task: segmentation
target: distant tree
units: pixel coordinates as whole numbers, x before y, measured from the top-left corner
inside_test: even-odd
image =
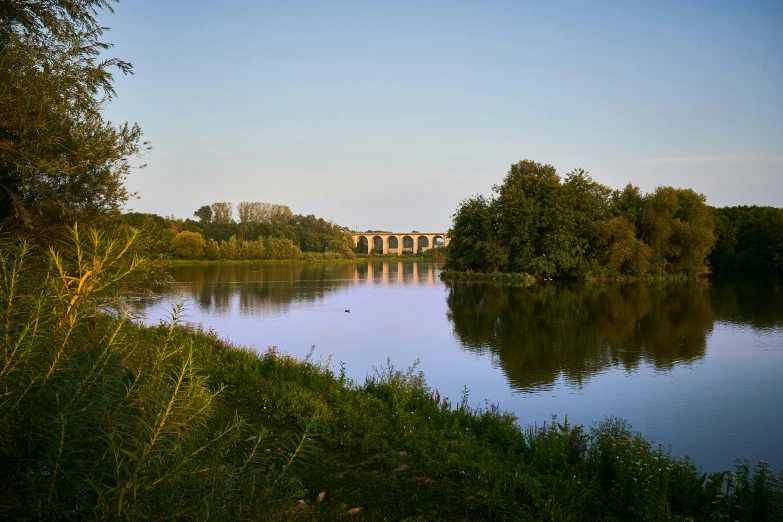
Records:
[[[717,270],[758,271],[772,271],[783,270],[783,208],[751,206],[738,206],[713,209],[715,227],[716,245],[710,256],[711,266]]]
[[[216,202],[211,205],[213,220],[214,223],[219,224],[227,224],[233,222],[233,205],[229,202]]]
[[[8,0],[0,3],[0,219],[31,226],[61,223],[65,221],[92,219],[105,214],[117,212],[133,195],[123,184],[131,168],[130,158],[146,149],[139,126],[126,124],[116,126],[104,119],[106,106],[114,96],[113,71],[129,74],[133,70],[129,63],[105,56],[111,45],[103,41],[104,27],[97,19],[100,9],[111,9],[112,0]]]
[[[205,250],[205,258],[208,260],[216,260],[220,259],[220,251],[218,243],[214,239],[210,239],[206,241]]]
[[[270,222],[276,224],[283,224],[293,219],[294,215],[288,206],[284,205],[272,205],[270,211]]]
[[[204,259],[206,242],[203,237],[198,233],[183,231],[176,235],[172,240],[169,246],[171,253],[176,257],[187,259]]]
[[[212,207],[208,205],[204,205],[194,212],[194,216],[198,218],[202,224],[207,224],[211,223],[212,219]]]
[[[309,252],[321,252],[323,249],[322,243],[317,233],[313,232],[309,232],[305,235],[302,247],[302,251]]]
[[[325,251],[330,252],[338,253],[344,257],[351,258],[355,257],[353,250],[353,241],[346,236],[341,237],[343,238],[337,239],[333,239],[329,241],[326,247]]]
[[[303,257],[301,249],[292,241],[288,239],[269,237],[264,240],[265,250],[265,255],[267,259],[276,259],[280,260],[295,259],[300,259]]]
[[[243,201],[236,205],[240,223],[264,222],[264,203],[258,202],[247,202]]]
[[[602,249],[599,257],[600,266],[604,267],[610,271],[625,276],[633,276],[637,277],[648,275],[650,267],[651,248],[637,237],[635,226],[624,216],[618,216],[599,224],[597,228],[597,233],[599,245]]]

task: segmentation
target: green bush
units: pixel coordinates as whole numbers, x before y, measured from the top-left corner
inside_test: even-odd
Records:
[[[200,233],[184,231],[177,234],[170,242],[169,249],[173,256],[183,259],[204,259],[205,251],[206,242]]]

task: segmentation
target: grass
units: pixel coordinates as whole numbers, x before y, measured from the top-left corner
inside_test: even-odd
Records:
[[[492,272],[461,271],[449,270],[442,270],[440,274],[441,279],[446,280],[488,281],[501,283],[518,284],[528,286],[536,282],[536,278],[528,273]]]
[[[0,339],[0,518],[6,519],[267,520],[335,520],[352,513],[359,520],[783,520],[783,473],[776,476],[766,463],[738,462],[734,470],[706,476],[688,459],[674,459],[666,448],[651,443],[622,420],[612,418],[588,429],[554,417],[540,426],[525,427],[496,404],[470,407],[468,389],[458,398],[441,397],[414,367],[400,371],[387,362],[363,383],[350,381],[327,360],[298,360],[272,349],[260,354],[194,326],[180,324],[174,309],[171,321],[150,327],[139,326],[122,306],[124,292],[149,269],[143,257],[132,254],[134,237],[111,238],[95,233],[84,236],[75,228],[57,250],[41,251],[22,242],[4,244],[0,258]]]

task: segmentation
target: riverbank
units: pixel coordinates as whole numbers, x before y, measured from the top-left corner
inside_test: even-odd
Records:
[[[502,283],[521,284],[527,286],[541,280],[562,280],[579,281],[591,283],[615,283],[648,282],[656,281],[663,282],[689,281],[706,279],[711,273],[706,273],[692,276],[681,274],[658,276],[637,277],[627,276],[605,276],[597,277],[593,276],[579,277],[536,278],[535,276],[526,273],[462,271],[443,269],[440,274],[440,278],[445,281],[482,281]]]
[[[717,520],[729,515],[732,520],[779,520],[783,512],[783,499],[779,479],[762,463],[756,469],[755,479],[748,463],[741,463],[735,471],[703,477],[694,462],[673,458],[665,448],[653,444],[621,420],[612,418],[590,429],[568,425],[566,417],[558,416],[532,427],[491,403],[476,407],[469,396],[446,398],[428,387],[423,376],[413,368],[399,370],[389,365],[380,367],[365,383],[350,382],[327,361],[297,360],[272,350],[259,354],[194,327],[174,329],[175,343],[193,343],[195,361],[210,378],[211,386],[227,385],[214,420],[227,423],[236,412],[254,426],[263,426],[280,439],[300,440],[306,431],[309,459],[292,465],[299,486],[285,492],[276,507],[277,514],[295,513],[299,499],[300,517],[332,520],[357,507],[365,519],[468,519],[479,520],[520,519],[661,520],[688,516],[698,520]],[[171,334],[167,326],[140,329],[139,334],[145,344],[155,344]],[[744,517],[750,513],[767,514],[768,518]],[[726,485],[731,495],[721,496]]]
[[[536,282],[536,278],[530,274],[524,273],[492,272],[487,273],[471,271],[442,270],[440,273],[440,279],[447,281],[486,281],[504,283],[520,284],[528,286]]]
[[[8,493],[0,508],[7,515],[27,513],[39,482],[42,495],[52,485],[57,498],[48,514],[66,513],[94,501],[99,515],[120,515],[118,505],[132,516],[193,517],[209,512],[215,519],[286,519],[333,520],[354,512],[361,520],[726,520],[780,520],[783,504],[780,479],[762,462],[754,470],[744,461],[734,471],[703,476],[689,459],[674,459],[665,447],[654,445],[620,419],[610,419],[590,429],[569,425],[565,416],[556,416],[532,427],[491,403],[473,407],[466,390],[464,397],[441,397],[414,368],[399,370],[387,363],[362,383],[351,382],[327,360],[298,360],[271,349],[259,354],[194,326],[136,326],[105,320],[90,326],[93,332],[120,332],[123,345],[85,344],[83,353],[71,355],[72,376],[56,383],[64,398],[76,393],[65,405],[41,400],[31,418],[52,417],[64,419],[51,425],[24,419],[6,425],[4,440],[27,440],[26,451],[4,456],[7,475],[0,482]],[[56,481],[45,477],[30,483],[12,481],[58,459],[69,466]],[[59,444],[42,446],[43,456],[28,452],[59,433]],[[121,398],[136,394],[145,401],[137,407]],[[106,403],[106,392],[117,385],[116,403]],[[130,416],[117,419],[100,413],[107,408]],[[83,429],[95,429],[99,439],[78,435]],[[83,385],[90,380],[101,385],[90,393]],[[109,463],[106,477],[94,476]]]

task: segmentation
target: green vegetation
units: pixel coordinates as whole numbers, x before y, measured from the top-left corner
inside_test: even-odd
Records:
[[[227,201],[201,207],[193,213],[200,220],[167,218],[151,214],[130,213],[122,215],[124,223],[141,229],[156,240],[153,252],[176,259],[205,260],[301,260],[316,254],[329,259],[351,258],[355,256],[353,241],[344,229],[333,223],[311,215],[306,216],[293,214],[288,207],[260,202],[241,202],[238,206],[240,221],[233,220],[233,205]]]
[[[731,472],[702,475],[689,459],[675,459],[661,446],[655,447],[621,420],[611,419],[588,430],[554,419],[525,429],[495,403],[471,408],[467,389],[461,399],[449,400],[427,386],[421,374],[385,366],[360,385],[331,370],[328,362],[298,361],[272,350],[260,355],[217,338],[214,333],[170,323],[154,327],[135,326],[123,305],[127,292],[154,271],[149,261],[133,253],[137,235],[107,236],[73,230],[59,248],[39,249],[20,241],[3,245],[0,261],[0,318],[2,322],[0,428],[0,514],[3,518],[248,519],[302,518],[331,520],[357,507],[361,519],[667,520],[783,520],[783,473],[778,478],[763,461],[753,470],[743,461]]]
[[[651,194],[643,195],[637,187],[629,185],[622,190],[614,191],[594,181],[582,170],[575,170],[562,179],[552,166],[524,160],[512,166],[502,185],[494,187],[496,197],[489,199],[479,196],[463,201],[455,214],[446,267],[459,271],[496,272],[526,272],[538,277],[573,277],[598,278],[665,276],[673,274],[695,276],[709,271],[704,261],[714,242],[712,214],[703,197],[691,190],[660,187]]]
[[[533,284],[535,282],[535,278],[529,274],[525,273],[491,272],[476,272],[472,270],[462,271],[443,270],[440,274],[440,278],[446,281],[463,280],[473,280],[499,282],[519,284],[526,286]]]
[[[783,209],[770,207],[742,206],[718,208],[714,210],[716,226],[715,231],[717,238],[716,244],[710,256],[711,266],[717,271],[783,271]]]
[[[100,219],[108,212],[116,212],[132,196],[123,183],[131,168],[130,158],[147,149],[138,126],[126,124],[116,126],[103,118],[105,107],[115,95],[112,87],[113,71],[130,74],[132,65],[117,59],[105,59],[99,55],[111,46],[103,41],[104,28],[96,19],[98,9],[111,8],[112,0],[10,0],[0,4],[0,222],[38,231],[77,219],[81,221]]]

